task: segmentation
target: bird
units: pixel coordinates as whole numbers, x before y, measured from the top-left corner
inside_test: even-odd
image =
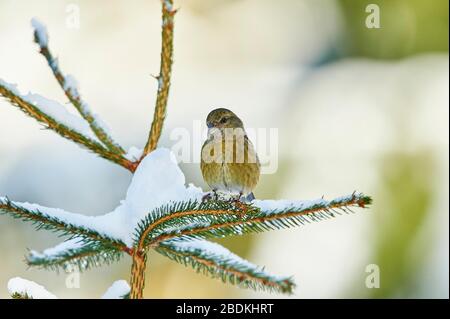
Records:
[[[201,170],[204,181],[211,187],[212,192],[204,196],[204,199],[210,199],[213,194],[215,199],[218,199],[218,192],[228,194],[237,201],[249,202],[255,199],[253,192],[259,180],[260,174],[260,163],[254,147],[247,135],[242,120],[234,113],[230,110],[225,108],[218,108],[213,110],[207,115],[206,122],[208,129],[207,138],[202,147],[201,154]]]

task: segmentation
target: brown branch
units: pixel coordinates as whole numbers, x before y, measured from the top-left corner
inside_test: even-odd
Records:
[[[172,65],[173,61],[173,40],[174,18],[176,11],[172,8],[173,4],[173,0],[162,0],[162,30],[161,41],[162,41],[161,50],[160,72],[156,77],[158,81],[158,90],[153,120],[147,141],[141,159],[156,148],[162,129],[165,118],[170,86]]]
[[[63,74],[59,67],[58,62],[53,56],[48,46],[48,41],[41,41],[39,32],[35,31],[35,42],[40,46],[40,53],[44,56],[56,79],[68,99],[72,103],[79,113],[88,123],[90,127],[99,140],[112,152],[122,155],[126,153],[121,146],[117,144],[101,126],[89,109],[86,103],[82,100],[77,87],[68,85],[67,79]]]

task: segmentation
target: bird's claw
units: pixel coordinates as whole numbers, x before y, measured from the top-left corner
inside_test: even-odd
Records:
[[[206,194],[202,197],[202,202],[206,202],[212,200],[216,200],[216,202],[219,198],[219,197],[216,191],[213,190],[213,191]]]
[[[211,193],[209,193],[205,194],[202,198],[202,202],[206,202],[212,199],[212,197]]]

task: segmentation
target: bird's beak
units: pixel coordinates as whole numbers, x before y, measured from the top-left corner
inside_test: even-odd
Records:
[[[207,123],[207,126],[209,129],[213,127],[213,124],[211,123]]]

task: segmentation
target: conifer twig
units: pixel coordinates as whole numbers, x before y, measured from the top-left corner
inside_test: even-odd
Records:
[[[17,106],[22,111],[39,122],[43,124],[48,128],[51,129],[63,137],[83,146],[101,157],[124,167],[131,171],[136,170],[136,165],[127,159],[122,155],[112,151],[103,146],[103,144],[57,121],[56,119],[42,111],[37,105],[31,103],[25,99],[3,81],[0,81],[0,95],[7,99],[11,104]]]
[[[62,88],[66,96],[80,114],[88,123],[94,133],[97,137],[111,152],[123,155],[125,152],[121,146],[117,144],[101,125],[98,120],[91,112],[87,104],[82,99],[78,91],[76,83],[74,83],[73,79],[69,80],[69,78],[63,74],[59,66],[58,60],[53,57],[48,45],[48,36],[46,28],[37,20],[33,18],[32,24],[35,29],[34,34],[34,41],[38,44],[40,49],[39,52],[43,55],[47,62],[61,88]]]
[[[362,194],[354,194],[350,196],[305,207],[291,208],[280,211],[264,211],[247,204],[241,209],[230,210],[227,202],[223,208],[212,209],[201,204],[190,203],[177,209],[167,208],[168,214],[156,214],[156,219],[144,220],[140,226],[137,247],[144,249],[148,247],[155,247],[161,242],[176,238],[193,237],[223,237],[231,235],[241,235],[246,233],[257,232],[274,229],[280,229],[298,226],[306,222],[317,221],[334,217],[342,211],[346,213],[351,212],[350,206],[365,207],[371,204],[371,198]],[[191,227],[182,226],[183,219],[191,220]],[[168,225],[170,231],[164,231],[164,224]],[[197,223],[196,218],[203,222]],[[172,231],[174,224],[176,229]]]
[[[147,142],[144,149],[141,159],[156,148],[159,138],[160,138],[163,125],[165,119],[170,85],[173,59],[173,42],[174,16],[176,11],[173,7],[173,0],[161,0],[162,4],[162,21],[161,44],[161,53],[160,70],[159,75],[155,77],[158,81],[158,89],[153,119],[149,133]]]
[[[41,229],[50,230],[58,233],[63,236],[67,236],[70,238],[80,237],[80,239],[86,242],[96,243],[102,245],[103,248],[116,249],[122,251],[127,251],[126,245],[120,241],[106,236],[92,229],[87,228],[65,221],[60,218],[46,214],[38,209],[33,207],[27,207],[22,204],[16,203],[11,201],[6,198],[0,197],[0,214],[8,214],[14,218],[20,219],[24,221],[29,221],[33,223],[37,229]]]
[[[227,282],[245,288],[259,289],[284,293],[291,293],[295,285],[291,278],[284,276],[275,276],[268,273],[261,267],[252,264],[232,253],[227,249],[215,243],[209,242],[205,240],[196,240],[178,241],[168,240],[160,243],[156,249],[160,253],[168,258],[186,266],[190,266],[197,271],[215,278],[221,278],[223,282]]]
[[[114,262],[119,261],[123,254],[123,252],[115,248],[110,248],[97,244],[88,243],[76,248],[69,248],[50,254],[45,252],[41,253],[34,251],[30,251],[26,258],[27,265],[31,267],[37,267],[49,270],[54,270],[58,271],[61,268],[66,269],[67,265],[76,266],[79,272],[103,265],[109,265]]]

